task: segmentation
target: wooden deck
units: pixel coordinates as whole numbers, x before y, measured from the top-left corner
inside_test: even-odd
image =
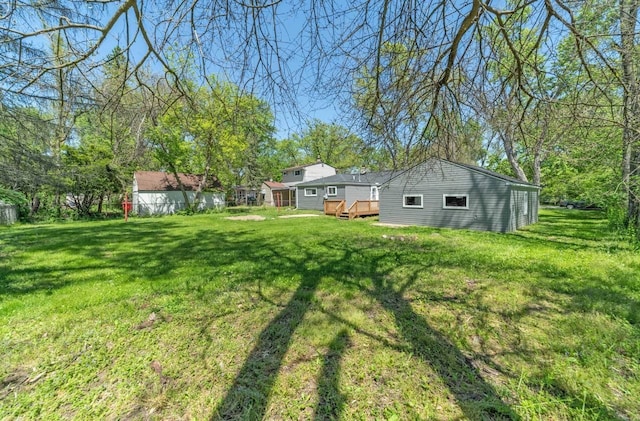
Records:
[[[325,200],[324,205],[324,213],[327,215],[335,215],[337,218],[350,220],[359,217],[379,215],[379,201],[375,200],[360,200],[356,201],[346,210],[346,202],[343,200]]]

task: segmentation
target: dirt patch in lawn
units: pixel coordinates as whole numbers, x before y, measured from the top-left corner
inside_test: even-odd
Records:
[[[321,215],[315,214],[296,214],[294,215],[287,215],[279,216],[279,218],[292,218],[309,217],[317,217]]]
[[[400,228],[409,227],[410,225],[397,224],[387,223],[374,223],[371,225],[377,226],[395,228]]]
[[[239,216],[227,217],[224,219],[232,220],[236,220],[247,221],[251,220],[252,221],[261,221],[266,219],[265,217],[258,215],[242,215],[244,216]]]
[[[28,383],[32,383],[38,380],[41,377],[37,375],[35,381],[30,381],[29,376],[29,371],[22,369],[18,369],[0,380],[0,400],[4,399],[7,396],[12,392],[20,390],[24,384]]]

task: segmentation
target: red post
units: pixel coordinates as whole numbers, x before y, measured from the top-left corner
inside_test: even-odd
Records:
[[[132,203],[128,201],[128,194],[129,193],[125,192],[125,197],[123,203],[122,201],[122,205],[124,213],[125,222],[129,221],[128,220],[128,213],[131,211],[132,207]]]

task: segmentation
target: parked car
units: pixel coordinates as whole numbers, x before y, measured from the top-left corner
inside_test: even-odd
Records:
[[[566,207],[568,209],[598,209],[598,206],[596,205],[583,200],[563,200],[558,203],[558,205],[562,207]]]

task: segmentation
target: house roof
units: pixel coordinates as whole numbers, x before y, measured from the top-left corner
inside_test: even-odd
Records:
[[[174,175],[171,173],[152,171],[136,171],[134,175],[139,191],[179,191],[180,187]],[[177,175],[185,190],[190,191],[196,191],[201,183],[202,176],[192,174],[178,173]],[[207,186],[202,189],[206,190],[217,189],[223,187],[215,176],[209,176]]]
[[[429,161],[433,160],[447,163],[453,165],[465,168],[470,170],[476,172],[489,176],[500,179],[507,182],[520,185],[533,187],[540,188],[540,187],[530,183],[522,181],[512,177],[502,174],[480,167],[468,164],[459,163],[440,158],[433,158],[422,162],[406,170],[397,172],[391,177],[384,182],[390,181],[400,175],[412,170],[417,167],[424,164]]]
[[[395,171],[382,171],[380,172],[369,172],[362,174],[338,174],[318,179],[297,184],[297,186],[307,186],[330,185],[368,185],[381,184],[386,182],[396,174],[399,172]]]
[[[525,185],[535,187],[540,187],[533,184],[502,174],[477,166],[449,161],[445,161],[452,164],[467,168],[471,170],[485,174],[515,184]]]
[[[288,186],[280,182],[269,181],[265,181],[264,184],[268,186],[270,189],[275,190],[288,190],[289,188]]]
[[[320,161],[317,161],[315,162],[303,165],[295,166],[283,169],[282,172],[288,171],[301,169],[312,166],[317,165],[322,165],[327,166],[333,168],[331,165],[324,163]]]

